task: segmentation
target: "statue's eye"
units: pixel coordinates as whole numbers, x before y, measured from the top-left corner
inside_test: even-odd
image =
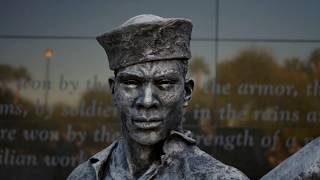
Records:
[[[172,87],[175,82],[171,80],[165,79],[161,80],[160,80],[156,82],[156,83],[159,88],[164,90],[169,89]]]
[[[127,79],[129,80],[124,80],[122,83],[126,85],[127,87],[131,88],[135,88],[141,83],[139,81],[132,79]]]

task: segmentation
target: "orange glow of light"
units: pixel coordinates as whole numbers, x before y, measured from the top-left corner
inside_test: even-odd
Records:
[[[54,53],[52,49],[46,49],[44,52],[44,58],[47,60],[52,58],[54,54]]]

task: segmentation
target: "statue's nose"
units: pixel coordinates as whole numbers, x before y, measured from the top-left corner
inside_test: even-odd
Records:
[[[154,108],[158,107],[159,103],[159,102],[156,97],[155,94],[154,90],[151,84],[146,84],[148,85],[144,86],[140,95],[138,98],[137,102],[136,102],[138,107],[149,108]]]

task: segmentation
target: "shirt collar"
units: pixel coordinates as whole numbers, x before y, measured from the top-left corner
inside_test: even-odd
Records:
[[[102,171],[101,171],[103,166],[107,161],[110,155],[113,150],[117,145],[118,144],[118,140],[114,142],[109,146],[103,150],[99,152],[90,158],[89,160],[91,164],[95,171],[96,177],[96,179],[101,179],[99,178],[100,176]]]
[[[164,143],[163,148],[163,152],[165,153],[163,157],[164,158],[163,160],[167,159],[170,155],[184,151],[187,149],[188,149],[187,146],[196,144],[196,140],[193,139],[190,131],[176,131],[172,130],[170,133],[170,134]]]
[[[191,136],[191,132],[189,131],[178,131],[172,130],[164,143],[163,150],[167,158],[170,154],[179,152],[183,150],[184,150],[186,145],[192,145],[196,144],[196,140],[194,140]],[[104,166],[107,162],[109,158],[110,155],[117,146],[119,142],[119,138],[109,146],[96,154],[89,159],[90,162],[95,171],[97,180],[98,178],[99,180]]]

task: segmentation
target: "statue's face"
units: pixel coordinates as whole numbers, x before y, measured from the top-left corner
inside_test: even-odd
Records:
[[[186,82],[181,68],[178,63],[181,63],[176,60],[172,60],[168,61],[157,61],[138,64],[126,67],[119,70],[114,81],[111,78],[110,83],[113,93],[113,99],[121,116],[124,133],[127,133],[127,137],[141,144],[148,145],[152,145],[164,140],[170,131],[170,130],[178,128],[181,122],[181,118],[183,111],[183,106],[190,100],[193,82]]]

